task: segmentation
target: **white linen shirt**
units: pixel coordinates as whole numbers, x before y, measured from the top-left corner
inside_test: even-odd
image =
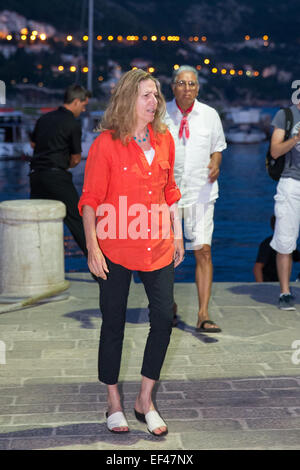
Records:
[[[183,137],[179,140],[179,131],[182,115],[175,100],[167,103],[167,112],[165,117],[165,121],[174,139],[175,145],[175,161],[174,174],[176,182],[181,192],[182,197],[178,202],[178,207],[186,207],[198,203],[204,203],[213,201],[218,198],[218,182],[211,183],[208,179],[210,158],[212,153],[217,152],[221,152],[227,147],[220,117],[215,109],[196,100],[192,110],[187,116],[189,127],[190,135],[187,140],[183,131]]]

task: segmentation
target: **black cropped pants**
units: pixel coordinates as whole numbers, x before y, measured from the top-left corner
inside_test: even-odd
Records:
[[[102,314],[102,324],[100,336],[98,364],[98,376],[100,381],[110,385],[117,384],[120,369],[125,323],[126,311],[132,272],[124,267],[114,263],[106,258],[109,271],[106,281],[98,277],[100,288],[100,307]],[[159,379],[161,368],[163,364],[172,331],[173,307],[174,267],[173,261],[171,264],[158,270],[148,272],[139,271],[140,278],[144,285],[149,303],[149,313],[150,329],[146,343],[141,372],[143,376],[155,380]]]

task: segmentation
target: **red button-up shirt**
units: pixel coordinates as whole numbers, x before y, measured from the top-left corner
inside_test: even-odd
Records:
[[[166,266],[172,262],[174,252],[173,233],[171,228],[170,215],[168,207],[179,200],[181,196],[179,189],[176,185],[173,172],[175,156],[174,141],[168,129],[165,134],[155,135],[150,124],[149,127],[151,144],[155,151],[155,156],[150,166],[142,150],[132,138],[126,146],[119,139],[113,140],[111,131],[104,131],[94,141],[89,152],[85,172],[83,191],[78,206],[81,215],[84,204],[93,207],[97,215],[97,234],[99,246],[105,255],[113,262],[121,265],[131,270],[152,271]]]

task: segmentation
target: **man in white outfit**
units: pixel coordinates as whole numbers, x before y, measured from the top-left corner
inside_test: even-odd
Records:
[[[270,245],[277,253],[276,259],[278,276],[280,283],[279,309],[284,310],[295,310],[294,299],[290,289],[290,279],[292,267],[292,253],[296,248],[299,235],[300,219],[300,104],[295,104],[290,107],[293,125],[288,140],[284,140],[286,122],[284,110],[279,110],[273,119],[272,124],[275,128],[271,140],[271,154],[274,160],[285,154],[285,165],[277,187],[275,198],[275,211],[276,221],[274,235]]]
[[[198,319],[196,327],[196,331],[214,333],[222,331],[209,317],[208,308],[211,292],[213,269],[211,254],[211,243],[214,224],[213,223],[214,205],[218,195],[218,185],[217,180],[222,157],[222,152],[226,147],[225,137],[219,116],[215,109],[199,102],[196,98],[199,91],[198,73],[195,68],[188,66],[182,66],[173,74],[172,85],[174,99],[167,104],[166,122],[175,142],[175,165],[174,172],[176,182],[180,189],[182,197],[178,203],[179,208],[184,219],[185,236],[189,241],[186,245],[186,249],[193,249],[196,262],[195,277],[199,302]]]

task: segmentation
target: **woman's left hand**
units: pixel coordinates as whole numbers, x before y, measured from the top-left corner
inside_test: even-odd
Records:
[[[174,239],[174,268],[175,268],[183,261],[184,257],[184,252],[185,254],[183,239],[181,238],[179,239]]]

